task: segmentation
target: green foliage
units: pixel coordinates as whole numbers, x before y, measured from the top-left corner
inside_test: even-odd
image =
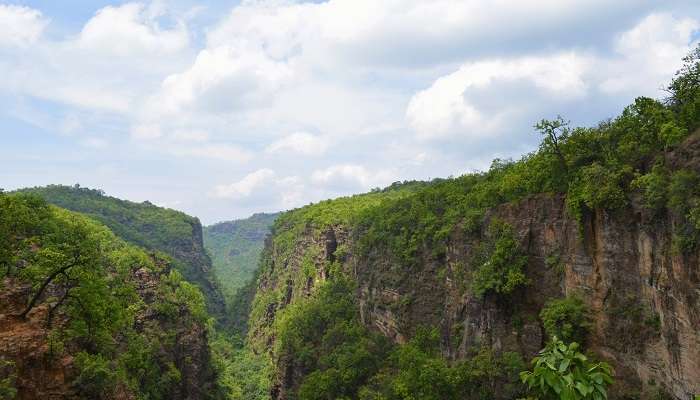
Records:
[[[686,129],[692,130],[700,126],[700,44],[690,54],[683,59],[683,65],[674,78],[668,88],[671,95],[667,102],[672,110],[678,115],[678,119]]]
[[[380,206],[383,202],[404,197],[427,185],[422,182],[397,182],[382,190],[364,194],[323,201],[284,213],[276,220],[273,229],[273,239],[275,247],[281,254],[285,254],[292,250],[296,238],[307,229],[322,231],[336,225],[349,225],[356,222],[366,211]]]
[[[78,371],[77,376],[74,382],[81,395],[87,398],[96,399],[105,399],[110,398],[117,382],[117,378],[108,360],[101,355],[92,355],[85,352],[79,352],[75,358],[75,365]]]
[[[15,398],[17,394],[17,391],[15,387],[16,374],[15,371],[15,362],[0,357],[0,400],[11,400]]]
[[[680,215],[685,215],[695,204],[697,197],[700,192],[700,178],[695,172],[688,170],[680,170],[672,173],[669,189],[669,193],[668,206],[671,210]]]
[[[475,259],[476,266],[472,278],[472,290],[478,296],[484,296],[489,293],[500,295],[508,295],[521,286],[527,285],[529,281],[525,275],[524,269],[527,264],[527,256],[523,255],[518,241],[515,236],[511,226],[501,221],[492,221],[487,233],[487,238],[482,244]]]
[[[277,358],[285,360],[306,375],[298,390],[298,399],[331,399],[353,397],[362,383],[377,371],[379,362],[388,347],[382,339],[368,332],[358,321],[358,314],[354,297],[354,284],[347,278],[341,275],[320,285],[312,297],[294,304],[287,308],[278,320]]]
[[[614,382],[611,377],[612,369],[604,362],[596,363],[591,362],[587,357],[578,351],[579,345],[574,342],[568,345],[554,337],[532,362],[534,370],[521,372],[521,380],[526,383],[533,394],[543,399],[560,400],[577,400],[589,399],[600,400],[607,399],[607,387]]]
[[[668,208],[679,217],[679,221],[675,227],[674,248],[680,253],[687,253],[693,251],[697,246],[700,241],[700,178],[694,171],[686,170],[679,170],[674,172],[671,176],[668,192]]]
[[[267,354],[259,355],[252,352],[249,348],[237,346],[231,342],[230,338],[219,334],[210,342],[213,360],[218,379],[218,385],[223,394],[224,398],[232,400],[266,400],[270,398],[270,385],[272,369],[271,362]]]
[[[204,246],[211,256],[214,276],[220,282],[230,310],[235,297],[238,290],[252,280],[264,245],[264,241],[268,234],[275,220],[279,214],[268,214],[260,213],[245,219],[219,223],[214,225],[205,227],[203,231]]]
[[[422,399],[449,400],[484,400],[496,398],[516,398],[523,393],[523,388],[517,376],[526,366],[519,354],[508,352],[498,355],[487,349],[483,349],[477,354],[461,363],[449,364],[437,351],[438,332],[432,329],[418,331],[416,336],[409,343],[397,347],[391,354],[382,370],[359,390],[359,399],[386,400],[415,400]]]
[[[197,285],[206,297],[210,312],[220,318],[224,319],[223,311],[224,301],[216,287],[214,277],[208,272],[211,261],[202,248],[198,240],[201,227],[199,220],[181,212],[156,206],[149,202],[137,203],[106,196],[103,191],[74,186],[51,185],[44,187],[38,187],[20,190],[21,193],[34,194],[57,206],[83,214],[105,225],[117,236],[128,242],[149,250],[161,252],[172,258],[172,265],[181,272],[185,279]]]
[[[106,227],[84,216],[47,205],[42,199],[32,195],[21,193],[8,195],[0,193],[0,215],[4,221],[14,221],[8,225],[2,224],[3,242],[9,245],[4,254],[8,275],[31,286],[30,300],[21,316],[27,315],[40,305],[46,305],[49,311],[46,322],[50,354],[56,358],[67,352],[74,355],[77,373],[75,384],[86,398],[107,398],[117,386],[129,388],[138,399],[151,400],[169,398],[174,386],[180,379],[180,372],[174,363],[173,357],[175,329],[189,329],[192,323],[203,324],[207,317],[201,292],[195,287],[183,280],[177,271],[168,271],[167,261],[128,244],[118,238]],[[177,311],[170,320],[158,319],[144,319],[143,315],[155,315],[159,302],[173,304]],[[159,283],[145,300],[136,288],[146,283],[142,278]],[[52,324],[59,317],[62,323]]]
[[[206,323],[209,317],[206,310],[204,298],[202,294],[195,286],[184,280],[182,276],[178,271],[172,270],[168,275],[164,276],[160,283],[160,291],[161,295],[156,303],[155,308],[163,315],[169,318],[173,321],[178,321],[183,315],[190,316],[196,321],[200,323]]]
[[[551,338],[558,337],[567,342],[585,343],[586,337],[591,324],[590,319],[589,312],[585,303],[579,296],[571,296],[565,298],[552,300],[547,303],[540,313],[547,335]]]
[[[632,183],[632,187],[641,191],[643,198],[644,205],[655,213],[659,213],[665,209],[667,203],[669,180],[668,171],[660,163],[656,163],[650,172],[635,178]]]
[[[292,397],[301,400],[361,399],[412,400],[491,399],[496,394],[512,397],[522,394],[522,387],[518,380],[518,374],[526,365],[516,353],[495,354],[485,349],[468,360],[452,365],[439,352],[439,336],[436,329],[418,328],[413,338],[406,345],[390,346],[386,338],[370,332],[359,323],[353,282],[341,274],[336,277],[320,285],[308,299],[294,303],[284,310],[278,321],[276,358],[303,377]]]
[[[578,170],[570,184],[567,201],[570,211],[580,222],[585,209],[591,210],[599,208],[612,210],[617,209],[625,205],[627,200],[623,186],[623,181],[629,172],[627,169],[621,170],[614,170],[597,163],[593,163]]]
[[[409,344],[398,348],[392,356],[395,370],[393,378],[390,382],[391,393],[393,398],[405,400],[414,399],[439,400],[456,398],[457,390],[454,373],[447,364],[445,360],[437,354],[436,350],[439,338],[436,330],[420,331]]]

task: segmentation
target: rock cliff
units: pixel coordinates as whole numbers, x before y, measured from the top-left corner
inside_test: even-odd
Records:
[[[289,305],[307,296],[331,273],[329,266],[337,262],[357,280],[361,322],[397,343],[405,343],[419,326],[437,326],[441,333],[441,352],[451,360],[463,359],[473,349],[486,346],[498,351],[516,351],[530,359],[544,346],[546,338],[539,313],[547,300],[576,294],[584,299],[590,310],[593,324],[587,341],[589,350],[614,365],[617,380],[611,392],[618,398],[650,397],[657,393],[666,393],[677,399],[689,399],[700,391],[700,255],[699,251],[681,252],[674,248],[674,227],[684,222],[682,217],[668,210],[657,216],[641,205],[640,195],[632,193],[627,207],[613,211],[597,209],[584,213],[580,221],[568,212],[565,195],[535,195],[492,208],[485,213],[480,232],[471,232],[460,223],[448,233],[446,252],[437,254],[429,247],[418,248],[416,262],[410,265],[398,263],[379,249],[358,253],[357,244],[364,232],[350,222],[322,226],[306,224],[303,229],[279,226],[264,251],[256,298],[257,307],[251,315],[249,339],[258,352],[275,347],[275,317]],[[473,254],[485,236],[484,228],[493,220],[504,221],[513,227],[517,239],[528,260],[525,271],[530,283],[513,294],[512,301],[505,303],[494,297],[479,298],[470,290],[469,279]],[[664,155],[673,170],[687,169],[700,173],[700,137],[696,133],[675,151]],[[277,360],[273,397],[284,400],[301,379],[298,372],[286,367],[283,360]]]

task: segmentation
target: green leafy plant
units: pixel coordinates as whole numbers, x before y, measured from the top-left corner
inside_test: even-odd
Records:
[[[547,335],[551,338],[558,337],[567,342],[571,342],[584,343],[591,324],[588,310],[586,305],[580,297],[576,296],[572,296],[561,299],[550,300],[545,306],[540,313]]]
[[[602,400],[607,399],[607,387],[613,383],[612,370],[609,365],[603,362],[593,363],[584,355],[578,351],[579,347],[577,343],[573,342],[567,345],[555,336],[532,362],[533,366],[532,371],[525,371],[521,373],[521,379],[528,387],[533,394],[543,399],[560,400]]]
[[[472,277],[472,289],[477,296],[483,296],[490,292],[499,295],[508,295],[518,287],[527,285],[529,281],[523,271],[527,263],[527,256],[523,255],[518,242],[514,234],[511,226],[501,221],[493,221],[487,234],[487,239],[482,247],[480,256],[476,258],[477,265]]]

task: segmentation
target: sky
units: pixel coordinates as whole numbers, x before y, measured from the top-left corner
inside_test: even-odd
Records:
[[[663,89],[681,64],[681,58],[700,42],[700,7],[696,1],[602,0],[354,0],[306,1],[264,0],[224,1],[159,0],[136,2],[89,0],[48,0],[0,2],[0,187],[6,190],[51,184],[73,184],[105,190],[109,195],[140,202],[146,200],[199,217],[205,224],[298,207],[318,200],[367,191],[396,181],[453,176],[486,169],[494,158],[517,158],[535,149],[540,139],[532,127],[539,119],[561,115],[575,125],[592,125],[616,115],[637,96],[664,98]]]

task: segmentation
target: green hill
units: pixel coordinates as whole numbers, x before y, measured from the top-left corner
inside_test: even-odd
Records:
[[[90,398],[179,399],[208,398],[214,393],[215,377],[208,346],[208,316],[202,294],[195,286],[183,280],[178,272],[170,268],[169,260],[126,243],[102,224],[83,215],[49,205],[42,198],[24,193],[6,194],[0,193],[0,398]]]
[[[211,261],[203,247],[201,222],[196,218],[178,211],[155,206],[149,202],[137,203],[108,196],[103,191],[76,186],[50,185],[45,187],[38,187],[23,189],[18,192],[34,194],[57,206],[86,215],[104,224],[118,236],[128,242],[150,250],[163,252],[174,259],[173,265],[183,275],[186,280],[198,286],[205,296],[209,312],[221,321],[226,320],[224,300],[211,271]]]
[[[272,225],[279,214],[258,213],[248,218],[218,223],[204,228],[203,233],[204,246],[211,256],[213,267],[212,271],[220,283],[227,299],[231,300],[237,291],[253,278],[264,244],[265,239],[269,233]]]

